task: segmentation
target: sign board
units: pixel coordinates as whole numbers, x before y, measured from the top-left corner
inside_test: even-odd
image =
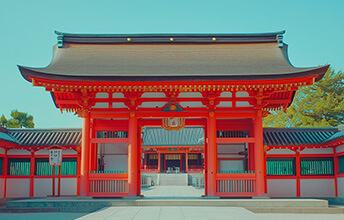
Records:
[[[49,164],[52,165],[61,165],[62,161],[62,149],[50,149],[49,152]]]

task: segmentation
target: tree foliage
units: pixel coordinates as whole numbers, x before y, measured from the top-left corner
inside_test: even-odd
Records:
[[[299,90],[296,94],[292,104],[285,112],[281,111],[274,111],[264,119],[264,127],[324,127],[337,126],[344,123],[344,75],[342,71],[336,72],[330,69],[321,80],[315,83],[314,85],[301,88]]]
[[[11,111],[11,117],[13,118],[8,119],[3,115],[1,116],[0,121],[0,126],[6,127],[9,128],[24,128],[22,127],[29,128],[34,128],[33,116],[28,114],[29,113],[20,112],[16,109]]]

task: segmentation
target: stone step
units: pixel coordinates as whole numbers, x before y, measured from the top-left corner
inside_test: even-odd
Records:
[[[270,208],[266,207],[246,207],[246,209],[252,212],[257,213],[284,213],[303,214],[344,214],[344,208],[334,207],[304,207],[300,208],[296,207],[274,207]]]
[[[187,186],[188,184],[188,175],[186,174],[179,174],[181,173],[176,174],[170,173],[172,174],[159,174],[158,177],[158,182],[159,186]]]

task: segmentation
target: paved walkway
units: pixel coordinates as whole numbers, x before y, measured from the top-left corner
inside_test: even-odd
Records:
[[[160,199],[158,198],[167,199],[171,199],[175,198],[184,199],[195,199],[200,198],[203,194],[204,196],[204,188],[197,188],[190,186],[153,186],[155,187],[143,188],[141,190],[141,194],[143,194],[145,199]]]
[[[256,214],[240,207],[211,207],[189,206],[124,206],[122,207],[110,207],[102,209],[92,213],[0,213],[0,219],[5,220],[26,219],[24,220],[36,219],[34,220],[57,219],[66,220],[70,219],[89,220],[117,219],[122,220],[130,219],[133,220],[202,220],[238,220],[236,219],[245,220],[291,220],[344,220],[344,214],[261,214]],[[146,197],[143,199],[176,198],[182,199],[185,198],[192,198],[199,197],[204,194],[204,189],[199,189],[191,187],[179,186],[161,186],[142,189],[142,193]]]

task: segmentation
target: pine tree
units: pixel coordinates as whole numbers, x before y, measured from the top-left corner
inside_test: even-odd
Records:
[[[344,123],[344,75],[342,71],[336,72],[334,70],[330,69],[321,80],[315,83],[314,85],[301,88],[299,90],[296,94],[292,104],[285,112],[281,111],[274,111],[264,119],[264,126],[267,127],[328,127],[332,126],[334,127]]]
[[[24,128],[22,127],[29,128],[34,128],[33,117],[34,116],[27,114],[29,113],[20,112],[17,110],[12,110],[11,112],[11,116],[12,118],[8,120],[6,118],[4,115],[1,116],[0,121],[0,126],[11,128]]]

